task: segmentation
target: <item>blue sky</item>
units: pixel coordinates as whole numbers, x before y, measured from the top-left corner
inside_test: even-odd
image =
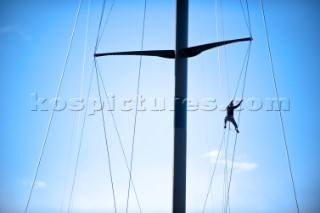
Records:
[[[1,1],[0,8],[1,97],[2,101],[0,117],[1,133],[1,187],[0,198],[1,212],[23,212],[27,201],[51,111],[32,111],[35,92],[39,98],[51,99],[55,96],[79,1]],[[319,72],[319,2],[310,0],[278,1],[264,1],[270,36],[270,40],[280,97],[290,99],[290,111],[283,111],[284,121],[299,204],[301,212],[320,212],[320,206],[318,201],[320,188],[319,155],[319,136],[316,107],[320,105],[317,93],[319,89]],[[242,113],[230,194],[230,209],[234,213],[262,212],[295,212],[295,205],[284,146],[281,133],[281,126],[277,111],[267,111],[267,98],[275,97],[259,1],[248,0],[251,18],[253,40]],[[133,178],[143,212],[171,212],[172,194],[173,112],[169,110],[159,111],[147,111],[138,112],[133,169]],[[78,145],[78,113],[67,109],[55,113],[33,195],[30,204],[29,212],[59,212],[61,207],[65,213],[68,205]],[[86,120],[72,205],[72,212],[113,212],[112,194],[108,169],[108,163],[100,110],[95,115],[87,116]],[[222,122],[224,113],[217,109],[213,111],[196,110],[188,112],[188,148],[187,211],[191,213],[202,211],[216,154],[222,137]],[[230,92],[234,93],[248,43],[236,43],[220,49],[221,65],[221,88],[219,79],[218,49],[208,51],[189,60],[188,96],[198,100],[209,97],[217,100],[217,105],[225,104],[230,100],[228,96],[227,71]],[[225,39],[243,38],[249,36],[239,1],[222,1],[218,1],[218,37],[216,29],[215,0],[190,0],[189,46]],[[81,82],[88,1],[84,0],[59,97],[65,100],[80,97],[81,87],[85,96],[88,91],[97,29],[101,12],[102,1],[91,0],[87,50],[83,86]],[[134,1],[116,1],[97,52],[139,50],[141,45],[141,35],[144,0]],[[120,106],[122,98],[135,98],[140,57],[116,56],[97,59],[108,93],[114,94]],[[144,49],[173,49],[175,34],[175,2],[166,0],[148,1],[146,15]],[[174,94],[174,60],[144,57],[142,61],[140,94],[148,100],[155,98],[172,99]],[[125,212],[128,181],[128,173],[110,113],[105,111],[106,126],[118,211]],[[222,212],[223,200],[224,156],[231,156],[235,133],[231,128],[229,149],[221,154],[206,211]],[[126,155],[130,156],[135,111],[122,111],[116,107],[114,114]],[[253,97],[264,104],[260,111],[250,111],[250,101]],[[98,98],[97,80],[94,74],[90,97]],[[132,190],[130,197],[130,212],[138,212],[137,204]],[[80,115],[80,126],[84,115],[84,109]],[[111,1],[107,1],[106,9],[110,9]]]

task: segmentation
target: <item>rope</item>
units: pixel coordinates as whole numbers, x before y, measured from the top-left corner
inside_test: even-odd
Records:
[[[251,24],[250,12],[249,8],[248,1],[246,0],[246,4],[248,19],[249,27],[250,37],[252,37],[252,33]]]
[[[228,125],[228,129],[227,140],[225,140],[225,160],[224,158],[225,162],[224,175],[223,192],[223,203],[222,208],[224,207],[223,211],[226,212],[227,210],[227,192],[228,170],[227,157],[228,159],[227,153],[229,141],[230,131],[230,122]]]
[[[142,61],[142,53],[140,56],[139,64],[138,79],[136,95],[136,104],[134,121],[134,125],[132,141],[131,154],[130,168],[129,177],[129,184],[128,189],[127,196],[126,213],[128,212],[129,204],[130,193],[132,174],[133,161],[134,151],[135,137],[137,120],[138,104],[138,98],[140,87],[140,80]],[[145,24],[146,12],[147,4],[147,0],[145,0],[144,6],[143,21],[142,31],[141,46],[141,51],[143,50],[144,40]]]
[[[111,164],[109,150],[106,133],[106,129],[104,116],[104,112],[102,109],[102,118],[104,133],[105,143],[106,141],[107,154],[109,170],[109,174],[112,188],[113,197],[113,201],[115,212],[117,212],[115,194],[113,180],[112,175]],[[105,8],[106,0],[103,1],[103,2],[101,14],[99,23],[98,30],[95,47],[94,52],[95,54],[96,52],[98,47],[99,41],[99,37],[101,29],[101,26],[104,14]],[[97,62],[95,58],[94,61],[96,72],[97,83],[99,95],[100,104],[102,105],[101,94],[100,88],[98,75],[97,68]],[[71,201],[70,199],[69,208],[70,208]],[[83,132],[82,130],[81,137],[82,139],[82,134]],[[84,128],[84,124],[83,122],[83,126]],[[79,150],[80,152],[80,148],[79,146]],[[79,153],[78,151],[78,155],[79,157]],[[71,197],[70,198],[71,200]]]
[[[112,3],[111,7],[110,9],[105,23],[101,35],[100,33],[102,21],[105,8],[105,1],[104,1],[101,18],[100,19],[99,26],[95,51],[96,52],[99,45],[101,41],[103,34],[105,30],[111,14],[115,1],[115,0]],[[132,182],[134,191],[136,196],[136,197],[140,212],[142,212],[141,209],[139,200],[134,186],[133,181],[131,177],[131,169],[130,170],[129,169],[126,156],[123,148],[122,143],[115,119],[112,111],[110,111],[112,116],[113,122],[115,126],[118,138],[121,146],[122,152],[124,156],[126,164],[128,170],[130,174],[130,180],[129,185],[131,181]],[[106,90],[98,65],[97,61],[96,63],[96,68],[97,76],[99,72],[99,75],[101,80],[106,97],[107,95]],[[139,72],[140,74],[141,64],[141,58],[140,60],[140,65]],[[109,108],[110,106],[109,100],[108,99]],[[115,195],[114,197],[114,204],[115,202]],[[111,178],[112,180],[112,175]]]
[[[246,83],[246,79],[247,75],[248,65],[250,57],[251,47],[251,42],[250,40],[245,58],[240,75],[238,81],[237,86],[233,99],[235,98],[239,85],[240,80],[244,69],[245,68],[244,80],[242,94],[241,99],[243,99],[244,92]],[[237,140],[237,135],[236,133],[235,143],[233,151],[232,163],[231,168],[230,177],[227,189],[226,201],[225,212],[229,211],[230,212],[229,198],[231,181],[232,176],[233,172],[233,167],[234,161],[235,151]],[[238,123],[238,127],[240,123],[240,110],[239,114]],[[229,125],[229,131],[230,129],[230,123]]]
[[[77,157],[74,173],[74,175],[71,192],[70,194],[69,203],[68,212],[70,212],[73,195],[78,165],[80,155],[82,144],[84,128],[86,120],[87,110],[87,108],[86,108],[83,122],[80,135],[78,152]],[[98,40],[101,28],[101,24],[103,19],[104,9],[105,11],[105,5],[106,1],[103,2],[102,10],[100,18],[98,31],[97,35],[97,39],[95,47],[95,53],[98,47]],[[86,36],[86,44],[87,42],[88,33],[90,10],[90,5],[91,1],[89,0],[88,13],[87,17]],[[85,46],[84,58],[82,76],[82,83],[81,83],[83,86],[84,74],[85,64],[87,44]],[[87,97],[87,104],[89,97],[92,83],[93,71],[93,66],[92,68],[89,89]],[[78,123],[78,134],[79,132],[79,126],[80,114],[79,112]],[[83,88],[83,87],[82,86],[80,95],[82,98]],[[106,23],[106,25],[108,21],[107,19]]]
[[[279,109],[279,116],[281,124],[282,134],[285,148],[287,159],[289,170],[291,180],[293,189],[294,196],[296,207],[298,213],[300,212],[298,202],[296,190],[293,175],[292,170],[290,157],[288,149],[287,141],[285,131],[283,119],[282,114],[280,107],[280,105],[278,89],[275,76],[274,64],[273,62],[270,44],[266,18],[264,9],[263,2],[264,1],[260,0],[261,5],[261,9],[264,23],[265,30],[266,40],[269,56],[271,68],[272,75],[275,92],[277,97],[277,101]]]
[[[226,72],[227,85],[228,93],[228,99],[230,99],[230,94],[229,77],[228,70],[227,53],[227,49],[226,45],[223,46],[224,50],[224,56],[225,60]],[[224,24],[223,7],[223,1],[221,0],[221,11],[222,33],[222,39],[225,40],[225,35]]]
[[[223,194],[225,204],[223,204],[224,208],[222,211],[227,212],[228,208],[230,213],[229,198],[230,185],[232,174],[233,166],[235,151],[235,147],[237,139],[237,135],[236,137],[233,154],[232,166],[230,175],[230,179],[228,184],[228,188],[226,183],[227,181],[226,177],[228,176],[227,163],[227,151],[228,147],[229,139],[230,124],[229,123],[227,141],[225,141],[225,129],[223,136],[218,155],[216,161],[215,165],[214,170],[211,177],[209,186],[204,205],[203,211],[204,213],[209,193],[211,189],[213,177],[215,172],[217,162],[222,146],[222,144],[225,144],[225,159],[224,180]],[[244,60],[240,75],[239,76],[235,93],[233,99],[234,99],[238,89],[243,72],[246,63],[246,69],[244,79],[244,84],[242,92],[242,99],[243,97],[246,79],[250,52],[251,46],[251,40],[244,59]],[[240,1],[241,5],[244,15],[247,26],[251,37],[251,28],[250,15],[247,1],[246,0],[247,8],[247,12],[249,21],[248,22],[245,14],[241,0]],[[221,74],[220,57],[220,49],[218,49],[218,61],[219,69],[220,85],[221,90],[222,88]],[[217,33],[217,41],[218,39],[218,25],[217,4],[217,0],[215,2],[216,29]],[[227,73],[227,77],[228,91],[229,97],[230,99],[230,94],[228,76],[228,71]],[[224,46],[225,50],[226,68],[227,68],[226,48]],[[223,37],[224,35],[224,26],[222,26],[223,28]],[[225,194],[227,190],[227,194],[225,196]],[[238,120],[238,124],[239,122],[241,120]],[[221,4],[222,6],[222,2],[221,0]]]
[[[226,211],[228,210],[229,213],[230,213],[230,195],[229,197],[230,193],[230,189],[232,177],[233,173],[234,161],[236,146],[237,138],[238,134],[236,134],[235,142],[234,144],[232,157],[232,161],[230,175],[229,184],[228,182],[227,198]],[[238,123],[239,125],[240,117],[240,113],[239,116]]]
[[[116,131],[119,142],[121,147],[122,153],[124,157],[126,165],[128,172],[130,172],[128,163],[126,155],[123,147],[122,142],[118,128],[114,115],[114,114],[111,109],[110,111],[112,118]],[[108,95],[107,94],[105,85],[100,71],[99,66],[98,67],[98,71],[100,78],[104,91],[106,97],[108,101],[107,103],[108,103],[109,108],[111,108],[110,103],[108,99]],[[140,212],[141,213],[142,213],[141,207],[140,204],[136,190],[134,184],[133,180],[131,178],[132,185],[136,198],[137,202]]]
[[[217,0],[215,0],[215,10],[216,26],[216,33],[217,41],[219,41],[219,35],[218,20],[218,10],[217,12],[218,7]],[[218,70],[220,82],[220,88],[222,91],[222,84],[221,69],[220,51],[220,47],[218,47]],[[221,101],[223,101],[222,92],[221,94]]]
[[[242,5],[242,0],[239,0],[242,10],[243,15],[246,23],[246,25],[250,34],[250,36],[252,35],[251,30],[251,26],[250,15],[249,11],[248,4],[247,0],[246,1],[247,16],[244,10],[243,3]],[[248,19],[247,17],[248,15]]]
[[[86,56],[87,50],[88,36],[89,26],[90,10],[91,0],[88,0],[88,4],[86,26],[85,43],[83,57],[83,62],[81,80],[81,84],[80,95],[81,101],[83,97],[84,74],[85,72]],[[82,145],[82,138],[83,134],[84,126],[86,119],[87,112],[87,108],[86,108],[84,116],[83,126],[82,127],[79,140],[79,146],[76,161],[71,191],[69,199],[68,212],[70,212],[74,189],[77,172],[79,159]],[[92,66],[90,81],[89,89],[87,97],[87,104],[89,99],[90,91],[91,91],[92,79],[93,68]],[[79,135],[80,129],[80,115],[81,113],[79,111],[78,116],[77,135]]]
[[[116,213],[117,211],[116,202],[114,186],[112,173],[111,162],[109,149],[106,132],[106,127],[105,120],[104,111],[103,109],[101,110],[102,118],[103,128],[104,132],[104,136],[107,152],[108,163],[109,169],[109,173],[112,190],[113,196],[113,201],[115,212]],[[98,89],[99,98],[101,106],[102,106],[101,94],[99,80],[97,68],[97,62],[95,58],[96,77]]]
[[[248,28],[249,34],[250,32],[250,37],[252,37],[251,21],[249,8],[248,3],[248,1],[246,0],[246,5],[247,15],[245,13],[244,8],[242,2],[242,0],[239,0],[241,5],[242,10],[246,24]],[[246,54],[242,68],[237,84],[236,90],[234,95],[233,98],[234,99],[236,95],[238,88],[241,76],[242,76],[242,73],[245,65],[246,57],[248,57],[249,49],[250,48],[252,47],[250,46],[249,46]],[[250,40],[250,44],[251,46],[251,42]],[[247,17],[245,16],[248,16],[248,20]]]
[[[229,181],[228,185],[227,198],[227,205],[230,213],[230,207],[229,203],[230,199],[230,189],[233,172],[234,162],[236,147],[238,135],[237,133],[236,136],[234,144],[232,158],[231,169]],[[251,50],[251,41],[250,41],[248,50],[249,50],[247,59],[246,64],[244,79],[243,84],[243,88],[241,98],[242,100],[244,96],[244,94],[246,84],[247,74],[249,62]],[[239,111],[238,124],[239,127],[240,125],[240,119],[241,111]]]
[[[83,58],[82,71],[81,80],[81,84],[80,97],[82,100],[83,96],[83,91],[84,77],[86,61],[87,47],[88,40],[89,24],[90,14],[90,10],[91,0],[88,0],[87,16],[86,23],[86,27],[85,42]],[[78,122],[80,118],[80,113],[78,113]],[[78,123],[78,133],[79,131],[79,121]]]
[[[230,122],[228,126],[228,130],[227,139],[225,141],[225,160],[224,176],[223,193],[223,203],[226,203],[227,182],[228,172],[228,166],[227,162],[228,154],[228,149],[230,130]],[[230,99],[230,90],[229,79],[228,68],[227,53],[227,49],[225,44],[223,47],[224,49],[224,53],[225,63],[226,69],[225,67],[226,72],[226,76],[228,93],[228,99]],[[221,0],[220,2],[221,6],[221,10],[222,34],[222,40],[225,40],[224,20],[223,11],[223,1]],[[227,212],[226,211],[227,206],[223,211]],[[224,204],[221,206],[225,206]]]
[[[71,153],[72,149],[72,144],[74,139],[74,135],[76,124],[76,114],[74,115],[73,124],[72,133],[71,137],[70,142],[68,153],[69,158],[68,156],[67,166],[67,170],[64,180],[64,187],[62,199],[60,207],[60,211],[59,212],[61,213],[62,211],[65,198],[66,188],[67,179],[69,172],[70,162],[70,158],[72,151]]]
[[[71,191],[69,199],[68,212],[70,212],[71,208],[71,206],[73,195],[75,183],[78,168],[78,164],[81,150],[83,142],[83,135],[86,119],[87,115],[87,111],[88,107],[86,107],[85,110],[84,117],[80,133],[79,145],[77,155],[75,167],[74,171],[72,187],[71,186]],[[95,67],[92,67],[90,79],[89,87],[87,95],[87,100],[86,105],[88,105],[90,93],[91,91],[93,75],[93,68]]]
[[[252,44],[250,40],[249,47],[248,56],[246,64],[246,69],[244,77],[244,81],[242,89],[242,94],[241,99],[243,99],[244,95],[245,88],[246,84],[247,74],[250,57],[251,49],[251,44]]]
[[[218,67],[219,79],[221,94],[220,92],[221,97],[221,101],[223,101],[223,95],[222,90],[223,92],[222,83],[221,66],[220,49],[220,47],[218,47]],[[216,26],[216,33],[217,41],[219,41],[219,35],[218,18],[218,2],[219,1],[215,0],[215,10]],[[226,141],[224,136],[223,139],[223,143],[225,146],[225,152],[226,150]],[[221,119],[223,119],[223,111],[221,114]],[[225,175],[226,173],[226,169],[225,167],[224,174]],[[225,193],[224,188],[223,189],[223,193]],[[226,154],[225,155],[226,157]],[[223,201],[224,203],[224,200]]]
[[[25,213],[29,210],[28,209],[32,195],[36,181],[43,156],[46,145],[52,121],[55,111],[56,110],[52,110],[51,116],[50,116],[47,127],[46,131],[45,136],[41,150],[40,156],[38,161],[34,178],[32,184],[27,203],[25,209]],[[62,82],[64,78],[65,70],[66,72],[66,67],[71,49],[75,32],[76,27],[77,25],[80,12],[82,5],[83,0],[80,0],[79,6],[76,15],[72,32],[68,48],[63,67],[58,86],[55,98],[56,101],[58,97],[59,96]],[[56,106],[57,102],[55,102],[54,107]]]
[[[99,43],[99,37],[101,29],[101,26],[104,15],[106,0],[103,1],[103,2],[101,14],[99,23],[97,36],[96,41],[94,52],[95,53],[96,53]]]
[[[244,95],[245,88],[246,84],[247,74],[250,57],[251,50],[251,46],[252,42],[250,41],[245,58],[246,64],[244,78],[242,92],[241,99],[243,99]],[[229,208],[229,212],[230,212],[229,199],[229,195],[231,182],[233,170],[235,154],[237,139],[238,134],[236,134],[232,157],[232,161],[230,177],[228,189],[227,199]],[[247,26],[248,26],[250,34],[250,36],[252,36],[251,32],[251,21],[249,9],[247,0],[246,1],[246,5],[248,17],[248,21],[246,20]],[[240,80],[241,77],[244,69],[244,63],[239,77],[239,78],[234,96],[235,97],[237,92]],[[238,123],[238,127],[240,124],[240,119],[241,111],[239,111]],[[240,1],[241,5],[241,6],[243,10],[243,6],[241,0]],[[245,20],[246,18],[245,16]]]
[[[236,88],[235,92],[233,96],[233,100],[234,99],[237,93],[239,86],[242,75],[245,68],[246,62],[248,59],[249,51],[251,43],[251,40],[250,43],[248,46],[248,48],[244,59],[243,62],[242,68],[238,79]]]
[[[226,129],[224,129],[220,145],[219,151],[215,161],[214,167],[210,180],[208,189],[205,200],[203,210],[202,212],[204,213],[206,205],[208,198],[212,185],[213,179],[217,165],[218,158],[219,158],[222,147],[224,140]]]
[[[112,12],[115,1],[116,0],[113,0],[110,10],[109,10],[107,18],[103,28],[102,32],[98,41],[98,47],[99,45],[101,40],[106,28],[108,22],[110,17],[111,13]]]

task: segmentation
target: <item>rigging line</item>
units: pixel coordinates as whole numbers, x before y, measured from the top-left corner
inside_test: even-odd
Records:
[[[101,40],[106,28],[108,22],[110,17],[111,13],[112,12],[115,1],[116,0],[113,0],[111,7],[109,10],[107,18],[103,28],[102,32],[98,41],[98,47],[99,45]]]
[[[221,93],[220,92],[221,101],[223,101],[223,95],[222,91],[223,91],[222,85],[221,68],[220,50],[220,47],[218,47],[218,70],[219,78],[219,82]],[[216,31],[217,41],[219,40],[219,36],[218,19],[218,14],[217,7],[218,9],[217,0],[215,0],[215,9],[216,25]],[[223,117],[223,112],[221,112],[221,120]]]
[[[72,185],[69,200],[68,209],[68,213],[70,212],[74,189],[76,177],[77,176],[79,157],[80,159],[80,154],[83,142],[83,134],[86,121],[86,119],[88,107],[85,108],[85,110],[82,125],[80,133],[79,144],[76,161],[74,172]],[[91,93],[92,83],[93,78],[94,62],[93,62],[91,70],[89,87],[87,95],[87,98],[86,105],[88,105],[90,93]]]
[[[251,26],[249,24],[250,21],[247,20],[246,14],[244,10],[243,3],[242,5],[242,0],[239,0],[242,10],[242,11],[245,21],[247,28],[251,36]]]
[[[212,172],[210,180],[208,189],[205,200],[203,209],[202,213],[204,213],[205,210],[208,197],[211,190],[213,179],[217,165],[217,164],[220,154],[224,140],[226,129],[224,129],[220,145],[219,151],[215,161],[213,172]]]
[[[228,173],[228,162],[227,160],[228,156],[227,154],[229,142],[230,130],[230,122],[229,122],[228,126],[227,141],[226,139],[225,150],[225,162],[224,179],[224,189],[223,187],[224,193],[224,200],[223,200],[225,203],[225,207],[224,212],[228,211],[227,210],[227,189]]]
[[[104,136],[107,152],[108,163],[109,169],[109,173],[112,190],[113,196],[113,201],[115,212],[116,213],[117,211],[116,202],[114,186],[112,173],[111,162],[109,148],[106,132],[106,127],[105,120],[104,111],[103,109],[101,110],[102,118],[103,128],[104,132]],[[97,61],[98,60],[94,59],[95,63],[96,77],[98,89],[99,98],[101,106],[102,106],[101,93],[99,79],[97,68]]]
[[[87,48],[88,38],[89,26],[90,10],[91,0],[88,0],[87,16],[86,25],[85,43],[84,49],[83,60],[82,68],[81,83],[81,87],[80,94],[81,100],[83,97],[83,91],[84,77],[86,61]],[[78,131],[79,129],[79,121],[78,123]],[[78,120],[80,117],[80,113],[77,115],[79,115]]]
[[[234,99],[237,93],[239,86],[242,75],[245,68],[246,62],[248,57],[250,45],[251,45],[251,41],[248,46],[246,54],[244,58],[240,74],[238,80],[235,92],[233,98]]]
[[[79,146],[74,173],[71,191],[69,199],[68,212],[70,212],[72,197],[73,199],[73,194],[74,190],[75,182],[80,154],[81,149],[82,145],[82,137],[87,110],[87,108],[86,108],[84,116],[83,126],[80,134],[80,138],[79,139],[80,125],[80,110],[78,113],[77,135],[77,140],[79,140]],[[88,38],[89,26],[90,10],[91,0],[88,0],[87,16],[86,21],[86,28],[85,41],[83,57],[82,71],[81,78],[81,82],[80,97],[82,101],[83,99],[83,95],[84,77],[86,61],[87,48]],[[90,82],[89,89],[87,97],[87,104],[90,93],[92,82],[93,65],[92,63]]]
[[[202,93],[205,94],[206,94],[206,91],[208,91],[206,84],[205,78],[204,65],[204,59],[203,54],[200,54],[201,66],[201,73],[202,89]],[[200,33],[200,40],[201,42],[199,43],[204,43],[203,40],[203,33]],[[210,145],[209,140],[207,144],[207,150],[209,154],[210,151]],[[213,194],[212,192],[211,195],[212,207],[214,210]],[[208,168],[209,174],[211,174],[211,168],[210,164]],[[200,17],[203,18],[203,17],[204,16]]]
[[[111,114],[115,128],[116,128],[117,135],[121,146],[122,152],[124,156],[126,165],[129,172],[129,167],[128,165],[126,156],[123,148],[122,143],[120,136],[114,116],[113,112],[111,111],[110,110]],[[105,24],[104,24],[102,32],[97,42],[97,48],[102,38],[103,34],[105,30],[111,14],[112,10],[114,6],[115,0],[113,0],[110,10],[109,10],[107,18]],[[101,73],[98,65],[97,63],[98,71],[99,75],[101,80],[106,97],[108,98],[108,97],[103,79],[101,75]],[[135,194],[140,212],[142,212],[140,205],[140,204],[135,187],[134,186],[132,178],[131,180]],[[101,24],[101,22],[103,18],[101,16],[100,26]],[[108,99],[108,104],[110,109],[110,104]],[[99,25],[99,30],[100,32],[100,27]]]
[[[226,211],[228,210],[229,213],[230,213],[230,189],[232,177],[233,174],[234,162],[236,147],[238,135],[237,133],[236,136],[233,149],[232,156],[231,166],[229,179],[227,191],[226,207]],[[238,122],[238,127],[240,124],[240,111],[239,113]]]
[[[233,172],[234,164],[234,160],[236,147],[238,134],[236,134],[235,142],[234,145],[233,149],[232,160],[229,181],[228,185],[227,198],[226,211],[228,208],[228,212],[230,213],[230,188]],[[240,113],[239,116],[238,123],[239,125],[240,119]]]
[[[64,188],[63,192],[62,199],[60,207],[60,211],[59,212],[61,213],[63,208],[63,206],[65,199],[66,187],[67,179],[69,172],[70,162],[70,158],[72,151],[72,143],[74,139],[74,135],[76,124],[76,113],[74,116],[72,132],[69,148],[68,155],[67,168],[66,174],[64,180]]]
[[[246,0],[246,4],[248,19],[249,27],[250,37],[252,37],[252,31],[251,22],[250,13],[248,1]]]
[[[236,147],[237,143],[238,135],[237,133],[236,136],[233,149],[232,156],[231,167],[229,180],[227,192],[227,208],[229,213],[230,213],[230,189],[232,177],[233,173],[234,163]],[[239,111],[238,123],[238,127],[240,124],[240,119],[241,111]]]
[[[127,194],[126,213],[128,212],[129,205],[130,191],[132,175],[133,160],[134,152],[135,137],[136,131],[137,118],[138,108],[138,97],[140,89],[140,81],[142,62],[142,53],[140,56],[139,65],[138,78],[136,94],[136,102],[135,111],[134,124],[132,140],[131,155],[130,167],[129,178],[128,190]],[[144,43],[145,25],[146,14],[147,4],[147,0],[145,0],[144,3],[143,22],[142,30],[141,45],[141,52],[143,49]]]
[[[231,168],[229,180],[228,186],[227,197],[227,206],[229,210],[229,213],[230,213],[230,189],[233,172],[234,164],[235,153],[237,141],[238,135],[237,133],[236,136],[234,144],[233,152],[232,157]],[[245,71],[243,87],[242,94],[242,99],[243,99],[246,83],[248,67],[250,58],[251,48],[251,42],[250,40],[249,46],[249,50],[247,59],[246,63],[246,67]],[[240,124],[240,119],[241,111],[239,111],[238,123],[238,127]]]
[[[249,49],[247,61],[246,65],[246,69],[244,77],[244,81],[242,90],[242,94],[241,99],[243,99],[245,89],[247,76],[248,67],[250,58],[251,50],[251,44],[252,44],[250,40],[249,45]]]
[[[215,0],[215,10],[216,26],[216,33],[217,41],[219,41],[219,35],[218,20],[218,5],[217,0]],[[220,88],[222,91],[222,83],[221,70],[221,66],[220,51],[220,47],[218,47],[218,69],[220,81]],[[221,101],[223,101],[223,96],[221,92]]]
[[[218,70],[220,82],[221,96],[221,100],[223,103],[223,95],[222,90],[223,92],[222,84],[221,67],[220,49],[220,48],[219,46],[218,49]],[[216,27],[216,32],[217,42],[219,39],[219,35],[218,18],[218,0],[215,0],[215,11]],[[223,112],[221,112],[221,119],[223,119]],[[225,137],[223,137],[223,141],[225,145]]]
[[[278,90],[275,74],[273,59],[272,57],[268,31],[266,18],[264,9],[263,2],[264,1],[260,0],[261,8],[264,24],[265,29],[266,41],[268,49],[269,57],[271,68],[272,75],[275,92],[277,97],[277,101],[279,109],[279,116],[281,124],[282,134],[285,147],[286,154],[287,158],[290,175],[291,180],[292,184],[295,201],[296,206],[297,210],[298,213],[300,212],[298,202],[297,195],[296,191],[295,184],[292,171],[291,162],[289,152],[287,142],[284,125],[282,114],[280,107],[279,95]]]
[[[207,88],[205,80],[204,67],[204,65],[203,54],[198,55],[200,56],[201,64],[201,74],[202,88],[203,92],[202,90],[203,94],[206,90],[207,92]],[[204,43],[203,40],[203,34],[201,30],[200,37],[200,43]],[[203,16],[200,17],[203,18]]]
[[[232,156],[231,166],[229,179],[227,191],[227,196],[226,203],[227,201],[226,207],[226,211],[228,210],[229,213],[230,213],[230,190],[232,177],[233,173],[234,163],[236,147],[238,136],[238,134],[236,134],[236,136],[233,149]],[[239,113],[238,122],[238,127],[240,124],[240,111]]]
[[[215,0],[215,8],[216,26],[217,40],[219,40],[219,36],[218,19],[218,2],[219,1]],[[218,67],[219,71],[220,87],[220,88],[222,92],[222,84],[221,67],[220,49],[218,46]],[[221,91],[221,97],[221,101],[223,101],[223,94]],[[224,181],[224,186],[223,188],[225,194],[225,187],[226,183]],[[226,141],[224,136],[223,139],[225,145],[226,147]],[[227,78],[228,87],[228,91],[230,91],[229,88],[229,83]],[[224,175],[226,175],[227,170],[225,168]],[[221,117],[223,120],[223,113],[221,113]],[[224,176],[224,180],[226,181],[226,176]],[[224,31],[223,32],[223,37],[224,35]],[[222,201],[225,202],[225,200]],[[229,95],[230,97],[230,92]],[[224,28],[222,29],[224,30]],[[226,158],[226,155],[225,156]]]
[[[227,53],[227,49],[226,45],[223,46],[224,50],[225,63],[226,69],[226,76],[227,80],[228,96],[229,101],[230,99],[230,94],[229,77],[228,70]],[[221,12],[222,28],[222,39],[225,40],[225,35],[224,24],[223,5],[223,1],[221,0]]]
[[[222,204],[221,209],[222,207],[222,212],[225,212],[224,207],[226,202],[225,198],[226,196],[226,168],[225,168],[226,166],[224,165],[224,169],[223,174],[224,174],[223,178],[224,176],[223,181],[223,185],[222,189],[223,191],[222,200]],[[224,162],[226,162],[226,141],[224,137]],[[228,131],[227,134],[228,136]]]
[[[201,72],[202,88],[203,92],[207,91],[207,89],[205,81],[204,66],[203,54],[200,54],[201,64]],[[202,42],[203,40],[203,36],[201,32],[200,37],[201,43],[204,43]]]
[[[121,148],[123,156],[124,156],[125,162],[128,172],[130,172],[128,163],[127,159],[123,146],[122,142],[118,128],[114,115],[114,114],[111,109],[110,111],[114,125]],[[98,73],[100,77],[101,82],[104,90],[105,95],[107,99],[107,102],[108,104],[110,110],[111,108],[110,104],[106,90],[105,84],[100,71],[99,64],[97,64],[98,69]],[[140,204],[137,193],[135,188],[133,179],[131,179],[132,185],[135,195],[140,212],[141,213],[142,213],[141,207]]]
[[[228,172],[227,158],[228,158],[227,154],[229,141],[230,129],[230,124],[229,122],[228,129],[227,139],[225,142],[225,162],[224,175],[223,198],[223,202],[226,202],[226,192]],[[230,88],[229,81],[228,68],[227,55],[227,51],[226,46],[223,46],[224,50],[224,54],[226,70],[226,75],[228,94],[228,99],[230,99]],[[222,0],[220,1],[221,7],[220,6],[221,14],[221,19],[222,25],[221,23],[222,29],[222,39],[225,40],[224,20],[223,11],[223,2]]]
[[[202,89],[203,91],[207,91],[206,86],[205,80],[204,67],[203,55],[201,53],[200,57],[201,61],[201,71],[202,77],[201,75],[202,79]]]
[[[223,92],[222,85],[221,67],[220,52],[220,47],[218,47],[218,51],[217,55],[218,59],[218,68],[219,80],[219,84],[221,92],[220,97],[221,98],[221,102],[223,102],[223,95],[222,90]],[[219,35],[218,18],[218,1],[216,0],[214,2],[215,9],[214,13],[215,15],[215,19],[216,37],[216,41],[219,41]],[[223,134],[223,144],[225,144],[225,134]],[[212,190],[212,194],[213,194],[212,185],[210,185],[209,191]],[[222,111],[221,113],[221,119],[223,118]],[[213,203],[213,207],[214,209],[214,205]]]
[[[27,212],[36,181],[43,156],[44,152],[47,142],[47,140],[49,133],[51,125],[55,110],[52,110],[52,112],[49,119],[46,131],[45,136],[41,150],[40,156],[38,161],[34,178],[32,184],[27,203],[25,209],[25,213]],[[58,96],[59,96],[62,82],[64,78],[64,76],[66,69],[67,64],[72,45],[76,27],[77,25],[80,12],[82,6],[83,0],[80,0],[80,1],[76,15],[72,32],[68,48],[63,67],[58,86],[55,98],[57,100]],[[57,101],[55,101],[54,107],[56,106],[57,102]]]
[[[97,36],[96,41],[94,52],[95,54],[98,48],[99,42],[99,37],[101,29],[101,26],[104,15],[106,0],[103,1],[103,2],[101,14],[99,23]]]

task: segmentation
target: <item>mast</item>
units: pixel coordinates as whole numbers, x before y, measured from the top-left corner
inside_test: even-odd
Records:
[[[173,180],[173,202],[172,213],[185,213],[186,207],[186,168],[187,146],[187,101],[186,103],[187,96],[188,74],[188,58],[184,55],[182,50],[188,47],[188,0],[176,0],[176,41],[175,54],[176,52],[175,61],[175,86],[174,117],[174,147]]]

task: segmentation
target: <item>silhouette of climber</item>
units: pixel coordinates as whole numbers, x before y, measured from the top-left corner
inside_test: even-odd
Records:
[[[227,112],[226,116],[224,120],[224,128],[226,128],[226,125],[227,121],[231,122],[234,126],[237,133],[239,133],[238,127],[236,122],[234,118],[234,109],[238,108],[241,104],[243,100],[241,100],[238,104],[234,106],[233,103],[234,100],[231,100],[231,101],[227,107],[226,108],[226,112]]]

